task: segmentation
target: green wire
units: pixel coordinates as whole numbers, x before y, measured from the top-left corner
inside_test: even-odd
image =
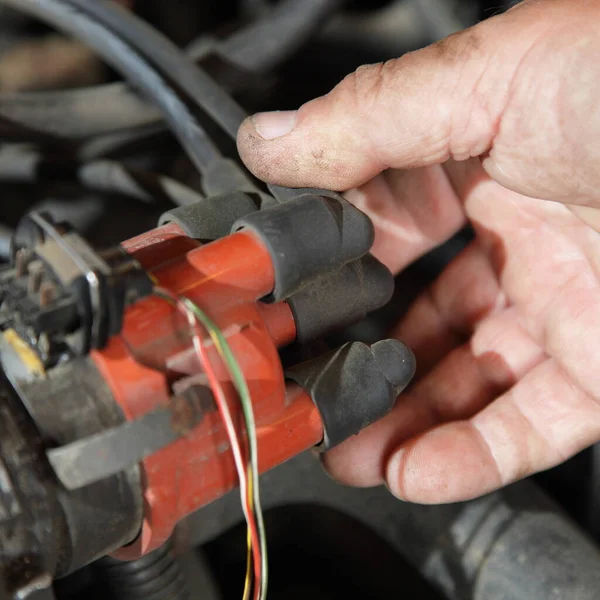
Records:
[[[213,339],[218,341],[217,347],[222,351],[222,357],[231,376],[235,388],[239,396],[246,424],[253,475],[253,492],[257,525],[260,534],[261,564],[262,577],[260,599],[265,600],[267,595],[268,579],[268,565],[267,556],[266,533],[259,492],[258,455],[256,433],[256,427],[250,392],[242,370],[227,340],[219,328],[201,308],[187,298],[181,298],[185,305],[191,310]]]

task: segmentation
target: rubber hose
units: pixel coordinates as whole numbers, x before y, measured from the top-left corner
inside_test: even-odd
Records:
[[[111,558],[104,558],[97,563],[100,572],[109,589],[114,600],[191,600],[191,593],[178,560],[172,552],[171,544],[167,543],[160,548],[141,558],[130,562],[124,562]]]

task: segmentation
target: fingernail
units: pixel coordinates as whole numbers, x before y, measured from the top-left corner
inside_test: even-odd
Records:
[[[252,121],[257,132],[264,140],[272,140],[287,135],[293,130],[296,120],[297,111],[280,111],[278,112],[272,112],[258,113],[252,117]]]
[[[405,501],[405,499],[401,491],[400,480],[400,470],[402,467],[402,462],[404,458],[405,451],[401,449],[394,453],[388,462],[385,475],[385,485],[393,496],[400,500]]]

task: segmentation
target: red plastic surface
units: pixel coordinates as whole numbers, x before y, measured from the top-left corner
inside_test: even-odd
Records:
[[[273,267],[268,253],[258,238],[248,233],[240,232],[203,246],[185,236],[176,225],[166,225],[123,244],[156,279],[159,285],[196,302],[222,329],[248,381],[257,423],[260,470],[264,471],[321,442],[322,426],[318,412],[309,397],[297,387],[286,388],[277,348],[295,339],[295,326],[290,308],[284,303],[265,305],[257,301],[272,290],[274,283]],[[92,355],[127,418],[132,420],[169,401],[171,383],[180,377],[201,373],[201,368],[191,345],[188,322],[176,309],[158,297],[149,297],[131,307],[126,314],[121,334],[113,338],[107,348]],[[153,550],[166,541],[181,518],[216,499],[237,485],[237,477],[227,437],[217,412],[209,412],[195,429],[175,443],[149,457],[143,463],[146,511],[141,534],[136,541],[116,554],[120,559],[133,559]],[[234,417],[241,423],[241,411],[227,372],[211,344],[206,341],[210,359],[227,394]]]

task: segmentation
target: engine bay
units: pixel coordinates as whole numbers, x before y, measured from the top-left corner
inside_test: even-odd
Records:
[[[386,60],[428,45],[509,7],[481,0],[226,0],[221,3],[147,0],[0,0],[0,362],[0,598],[27,600],[230,598],[348,598],[409,598],[465,600],[595,598],[600,580],[597,513],[597,448],[591,448],[558,468],[469,503],[426,507],[396,501],[385,488],[351,489],[332,481],[323,470],[318,457],[388,414],[416,372],[412,349],[387,334],[415,297],[473,237],[469,227],[395,277],[371,253],[375,232],[370,219],[339,193],[320,189],[290,189],[262,183],[243,167],[235,147],[236,132],[248,113],[295,107],[326,92],[358,65]]]

